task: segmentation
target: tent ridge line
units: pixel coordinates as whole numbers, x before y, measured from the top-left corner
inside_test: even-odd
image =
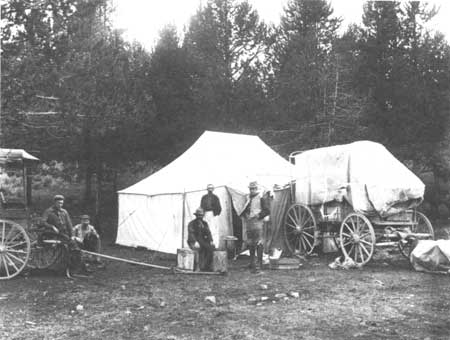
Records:
[[[206,191],[206,187],[205,189],[194,190],[190,191],[178,192],[170,192],[166,193],[150,194],[152,195],[141,193],[123,192],[119,191],[117,192],[118,194],[133,195],[138,195],[150,197],[164,195],[169,195],[178,194],[183,195],[183,194],[199,192]],[[225,185],[218,185],[220,186],[215,186],[215,188],[219,188],[223,187],[226,188],[229,186]]]

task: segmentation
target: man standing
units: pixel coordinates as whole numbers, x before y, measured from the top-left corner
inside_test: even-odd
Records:
[[[219,225],[217,220],[222,210],[220,202],[218,196],[213,193],[215,187],[211,184],[207,184],[207,194],[202,197],[201,200],[200,206],[203,210],[205,214],[204,218],[208,224],[212,235],[215,240],[219,243],[220,242],[219,237],[220,233],[219,232]]]
[[[66,247],[68,254],[68,266],[66,269],[66,275],[70,278],[70,273],[75,267],[82,266],[80,249],[76,243],[72,238],[72,224],[70,216],[67,210],[63,209],[64,200],[64,196],[60,195],[54,195],[54,204],[44,212],[42,219],[44,226],[52,230],[50,232],[46,232],[41,235],[42,238],[50,238],[55,237],[61,240]]]
[[[246,198],[246,202],[244,206],[245,207],[241,215],[246,232],[246,240],[250,254],[250,268],[252,272],[256,272],[255,253],[256,252],[260,269],[262,269],[263,261],[263,230],[264,222],[263,220],[265,216],[269,215],[270,211],[268,206],[261,193],[259,192],[257,182],[250,182],[249,187],[249,193]]]
[[[75,226],[73,230],[73,234],[75,239],[80,245],[82,249],[93,252],[100,253],[100,237],[95,228],[90,223],[90,219],[89,215],[81,215],[81,223]],[[100,264],[101,262],[99,257],[96,258],[96,263]]]
[[[213,252],[215,248],[209,227],[207,222],[203,220],[204,212],[202,208],[198,208],[194,214],[197,217],[188,224],[188,238],[187,242],[190,248],[194,250],[199,249],[199,267],[201,271],[212,271]]]

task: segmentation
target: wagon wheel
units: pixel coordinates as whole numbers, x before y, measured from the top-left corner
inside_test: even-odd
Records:
[[[425,239],[434,239],[434,231],[431,223],[427,217],[423,213],[419,212],[415,212],[416,219],[415,224],[410,225],[411,232],[414,233],[427,234],[430,236]],[[399,240],[398,245],[399,249],[402,255],[409,259],[411,253],[413,249],[413,242],[410,240]]]
[[[376,240],[374,230],[370,221],[364,215],[357,213],[351,213],[343,221],[340,228],[340,246],[346,258],[349,257],[358,265],[365,265],[372,257],[374,252]]]
[[[288,210],[285,215],[284,232],[286,244],[290,252],[297,254],[311,254],[317,242],[317,232],[316,234],[317,227],[315,218],[310,208],[300,204],[293,204]]]
[[[60,244],[51,242],[45,242],[38,243],[36,239],[36,241],[32,242],[32,246],[31,254],[29,262],[29,267],[33,268],[42,269],[46,269],[57,265],[60,260],[65,257],[65,251],[64,247]]]
[[[19,274],[26,266],[30,255],[30,240],[24,228],[20,225],[14,222],[6,220],[0,220],[0,279],[9,279]]]

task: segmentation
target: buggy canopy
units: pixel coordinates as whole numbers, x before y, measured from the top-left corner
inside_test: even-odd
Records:
[[[232,216],[232,208],[234,207],[238,215],[243,211],[243,195],[248,192],[248,182],[256,180],[264,188],[271,190],[276,186],[283,186],[289,183],[291,179],[293,166],[268,146],[258,136],[205,131],[194,144],[179,157],[162,169],[141,181],[125,189],[118,192],[119,202],[119,211],[117,243],[126,246],[141,246],[149,249],[175,254],[177,249],[186,245],[188,222],[194,218],[193,214],[200,204],[201,197],[206,193],[206,185],[212,183],[216,188],[214,192],[220,199],[223,211],[217,219],[218,228],[213,235],[214,243],[223,247],[225,236],[233,235]]]
[[[0,148],[0,165],[5,164],[15,163],[30,162],[35,162],[39,161],[39,159],[33,156],[24,150],[22,149],[18,149]]]
[[[296,201],[308,205],[314,205],[323,204],[327,202],[347,200],[352,206],[354,210],[366,214],[372,214],[376,213],[382,216],[387,216],[418,205],[423,199],[425,186],[419,178],[397,159],[381,144],[369,141],[359,141],[350,144],[333,146],[305,151],[294,156],[295,161]]]

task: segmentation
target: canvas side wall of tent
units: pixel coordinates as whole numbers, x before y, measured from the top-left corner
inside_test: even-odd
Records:
[[[200,199],[206,192],[206,185],[212,183],[216,188],[214,193],[218,195],[223,209],[218,219],[218,229],[212,233],[217,246],[224,246],[224,236],[233,235],[232,214],[233,207],[238,214],[243,210],[243,197],[248,191],[247,186],[250,181],[258,181],[263,188],[271,190],[276,186],[284,186],[291,181],[293,166],[269,147],[257,136],[206,131],[186,152],[162,169],[143,180],[119,192],[119,207],[118,230],[116,243],[127,246],[141,246],[153,250],[175,254],[178,248],[186,246],[188,222],[194,218],[193,213],[200,204]]]

